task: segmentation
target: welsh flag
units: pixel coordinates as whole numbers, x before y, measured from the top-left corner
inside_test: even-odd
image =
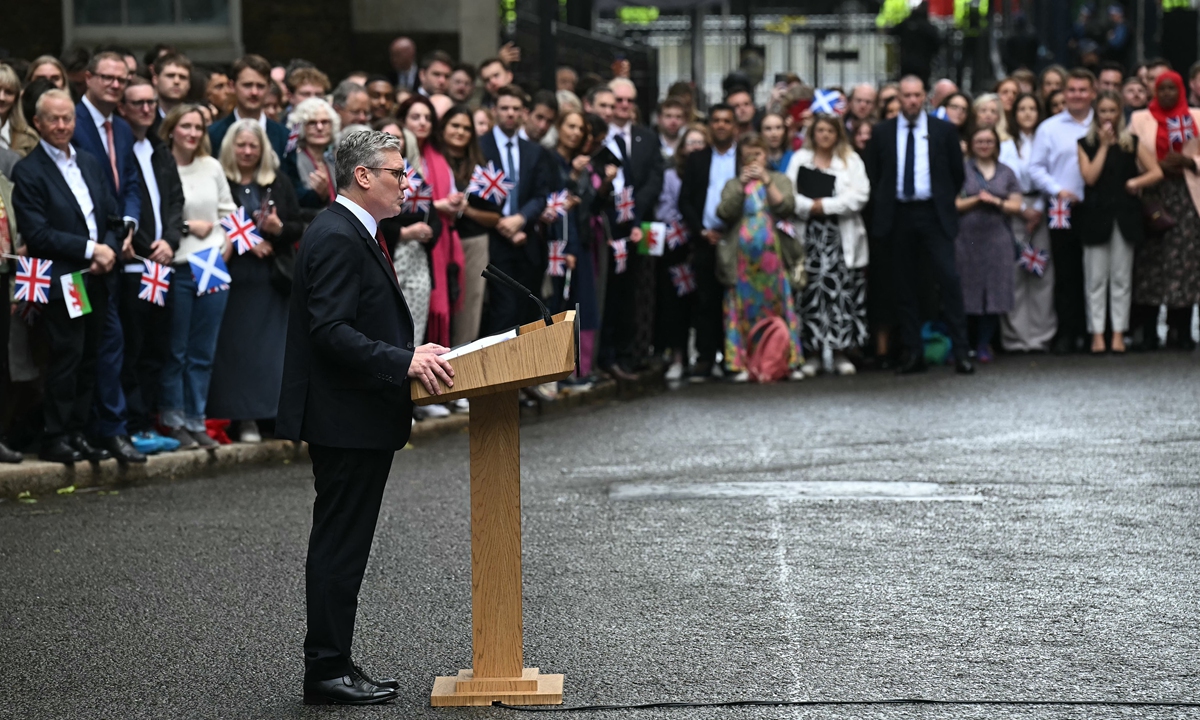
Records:
[[[654,256],[658,257],[664,254],[667,232],[667,224],[659,222],[642,223],[643,239],[638,245],[638,253],[642,255]]]
[[[64,297],[70,318],[77,318],[92,312],[92,308],[86,291],[82,271],[69,274],[65,274],[60,277]]]

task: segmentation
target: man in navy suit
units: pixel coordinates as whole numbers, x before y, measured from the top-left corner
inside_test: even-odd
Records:
[[[120,54],[103,51],[91,58],[85,75],[86,91],[76,108],[76,119],[73,143],[81,153],[93,156],[106,171],[104,175],[106,188],[117,201],[118,213],[124,220],[125,228],[120,234],[123,253],[129,259],[131,240],[141,217],[141,180],[138,163],[133,150],[134,138],[129,124],[115,112],[128,82],[128,68]],[[142,463],[147,460],[131,443],[126,425],[126,402],[120,379],[123,364],[124,334],[119,315],[118,274],[106,277],[110,300],[106,308],[107,316],[97,359],[96,417],[93,432],[120,462]]]
[[[544,209],[550,189],[550,168],[540,146],[519,138],[518,133],[528,100],[523,90],[515,85],[508,85],[498,90],[495,104],[496,122],[492,132],[481,137],[480,143],[484,158],[503,170],[506,178],[515,182],[515,188],[509,195],[501,209],[502,217],[491,234],[489,242],[489,261],[535,293],[540,288],[547,258],[545,241],[538,231],[538,218]],[[540,317],[539,309],[528,299],[503,286],[492,286],[483,321],[484,334],[491,334],[515,325],[536,320]]]
[[[231,125],[241,119],[255,119],[263,126],[270,144],[281,163],[284,157],[289,132],[284,125],[267,117],[263,109],[270,81],[271,64],[259,55],[249,54],[237,60],[232,67],[231,76],[234,86],[236,105],[232,113],[211,125],[209,131],[213,156],[219,156],[222,142]]]
[[[927,256],[940,291],[944,318],[953,344],[957,372],[968,375],[975,370],[966,355],[967,335],[960,279],[956,270],[954,245],[959,219],[955,201],[966,176],[956,127],[924,113],[925,91],[923,79],[908,75],[900,81],[901,116],[875,125],[865,159],[874,207],[872,234],[887,239],[894,263],[890,270],[896,274],[902,339],[907,355],[898,372],[906,374],[925,370],[917,294],[917,261]]]
[[[116,202],[105,181],[106,169],[92,155],[75,150],[70,143],[77,117],[69,94],[56,88],[43,94],[37,101],[34,124],[43,140],[13,169],[13,209],[30,256],[52,260],[50,302],[43,308],[50,349],[50,361],[45,384],[45,438],[40,458],[70,464],[84,459],[96,461],[110,457],[110,452],[90,444],[83,432],[90,414],[97,377],[96,358],[107,315],[108,288],[105,276],[114,269],[121,245],[106,219],[117,212]],[[59,277],[87,269],[83,278],[93,312],[74,319],[70,318]]]

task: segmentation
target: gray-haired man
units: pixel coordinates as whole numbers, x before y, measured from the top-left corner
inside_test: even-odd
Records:
[[[453,369],[440,356],[447,349],[433,344],[414,347],[414,325],[377,223],[399,213],[407,183],[399,139],[375,131],[349,133],[340,146],[336,162],[337,201],[319,215],[304,233],[296,259],[276,434],[280,437],[308,442],[314,471],[316,495],[306,570],[307,632],[304,644],[305,661],[304,700],[306,704],[377,704],[395,699],[398,685],[393,679],[371,680],[350,659],[358,596],[393,455],[409,440],[412,411],[408,379],[415,378],[436,395],[444,384],[452,387]]]

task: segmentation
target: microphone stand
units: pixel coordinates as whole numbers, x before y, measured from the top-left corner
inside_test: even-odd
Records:
[[[553,320],[546,306],[535,294],[492,264],[489,264],[481,273],[484,278],[499,283],[527,296],[537,305],[547,326],[553,325]]]

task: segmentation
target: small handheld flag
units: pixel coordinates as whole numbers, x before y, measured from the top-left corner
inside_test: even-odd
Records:
[[[825,89],[815,89],[811,109],[814,114],[843,115],[846,111],[846,105],[845,100],[840,91]]]
[[[65,274],[60,277],[64,298],[70,318],[74,319],[90,313],[92,309],[84,284],[82,271],[69,274]]]
[[[411,192],[404,201],[404,211],[412,213],[422,212],[429,213],[433,200],[433,194],[432,187],[425,183],[419,173],[414,170],[408,175],[411,187]]]
[[[1068,200],[1056,198],[1051,198],[1049,213],[1049,229],[1071,229],[1071,202]]]
[[[616,219],[617,223],[632,222],[635,218],[635,201],[633,195],[633,187],[627,186],[618,193],[615,204],[617,214]]]
[[[688,240],[686,231],[682,224],[677,221],[673,221],[669,225],[665,239],[667,248],[673,250],[687,243]]]
[[[614,266],[614,274],[623,274],[627,268],[628,252],[626,238],[619,240],[613,240],[609,242],[611,248],[613,252]]]
[[[691,293],[695,290],[695,277],[690,264],[686,263],[670,266],[669,271],[671,281],[677,292],[677,296],[681,297]]]
[[[263,242],[263,238],[258,232],[255,224],[244,207],[238,207],[235,212],[221,220],[220,224],[230,241],[234,243],[239,255],[243,254]]]
[[[507,180],[503,170],[496,168],[493,162],[489,161],[486,167],[482,166],[476,166],[473,172],[467,188],[467,193],[475,195],[502,206],[513,188],[513,183]]]
[[[567,212],[568,190],[564,190],[550,194],[547,200],[546,209],[553,212],[556,216],[566,216]]]
[[[171,268],[149,260],[144,260],[144,269],[141,276],[141,283],[138,298],[145,300],[159,306],[165,306],[166,295],[169,288]]]
[[[197,287],[196,295],[200,296],[213,292],[228,290],[231,277],[221,255],[219,248],[215,247],[193,253],[187,258]]]
[[[1027,243],[1023,244],[1018,263],[1019,267],[1027,272],[1040,278],[1044,276],[1049,259],[1049,255],[1045,250],[1037,249]]]
[[[779,220],[776,224],[776,228],[788,236],[796,239],[796,232],[793,224],[785,220]]]
[[[665,239],[667,231],[667,227],[665,223],[657,222],[645,223],[645,240],[646,254],[650,256],[661,257],[665,250]]]
[[[560,240],[549,242],[549,249],[548,275],[552,277],[564,277],[566,270],[566,255],[565,253],[566,241]]]
[[[19,257],[17,270],[14,283],[14,300],[46,304],[50,301],[48,296],[51,285],[51,275],[52,261],[40,258]]]
[[[297,123],[289,127],[289,132],[285,148],[285,155],[293,152],[297,149],[301,131],[301,126]]]

